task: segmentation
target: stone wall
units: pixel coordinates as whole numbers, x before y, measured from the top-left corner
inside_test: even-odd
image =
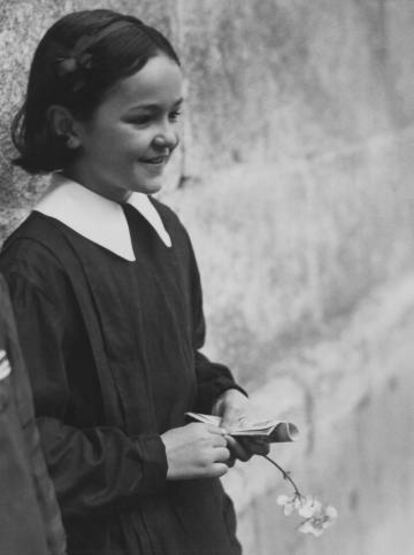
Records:
[[[176,209],[192,235],[203,278],[209,335],[206,353],[229,364],[256,401],[271,414],[297,422],[302,433],[297,443],[273,447],[272,456],[290,469],[304,490],[336,505],[340,513],[338,524],[319,539],[297,535],[294,522],[282,516],[275,502],[277,495],[289,489],[266,460],[258,459],[234,468],[224,480],[235,501],[239,516],[239,534],[247,555],[332,555],[413,554],[409,534],[414,512],[413,386],[414,334],[413,194],[412,190],[414,121],[414,4],[408,0],[207,0],[22,1],[0,0],[0,169],[1,231],[3,238],[26,213],[44,185],[42,180],[29,179],[10,166],[9,119],[19,102],[33,47],[55,17],[74,9],[109,7],[135,14],[162,28],[173,40],[181,56],[188,83],[182,146],[171,169],[162,199]]]

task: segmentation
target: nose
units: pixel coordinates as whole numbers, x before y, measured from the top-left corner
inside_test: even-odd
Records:
[[[178,146],[179,142],[179,136],[177,132],[170,126],[165,126],[153,139],[153,147],[160,151],[167,150],[172,151]]]

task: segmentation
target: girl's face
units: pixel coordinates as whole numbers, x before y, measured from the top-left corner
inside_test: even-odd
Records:
[[[74,162],[67,170],[68,176],[98,193],[111,199],[121,201],[126,199],[132,191],[150,194],[159,191],[162,185],[162,173],[179,139],[177,121],[182,100],[182,75],[179,65],[164,55],[159,55],[150,59],[140,71],[121,81],[111,90],[95,112],[92,118],[86,122],[75,121],[74,127],[80,146],[79,153]]]

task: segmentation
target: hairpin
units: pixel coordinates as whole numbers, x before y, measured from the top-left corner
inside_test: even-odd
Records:
[[[82,52],[80,53],[73,53],[65,57],[61,57],[56,60],[57,75],[61,78],[69,78],[72,82],[72,91],[77,92],[85,86],[87,72],[92,69],[93,63],[92,54],[88,52]]]

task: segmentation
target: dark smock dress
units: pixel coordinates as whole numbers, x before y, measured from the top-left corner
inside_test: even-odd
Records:
[[[32,384],[38,424],[49,470],[54,482],[64,521],[70,554],[236,555],[241,552],[235,536],[235,521],[233,508],[218,479],[166,481],[167,461],[160,434],[185,423],[185,411],[209,412],[215,399],[225,390],[236,386],[226,366],[212,363],[199,352],[204,340],[204,322],[198,269],[187,233],[172,210],[152,199],[172,240],[172,248],[167,248],[152,227],[136,209],[128,205],[123,206],[129,228],[136,261],[128,261],[84,237],[56,219],[34,212],[6,242],[0,261],[0,266],[9,284],[21,341]]]

